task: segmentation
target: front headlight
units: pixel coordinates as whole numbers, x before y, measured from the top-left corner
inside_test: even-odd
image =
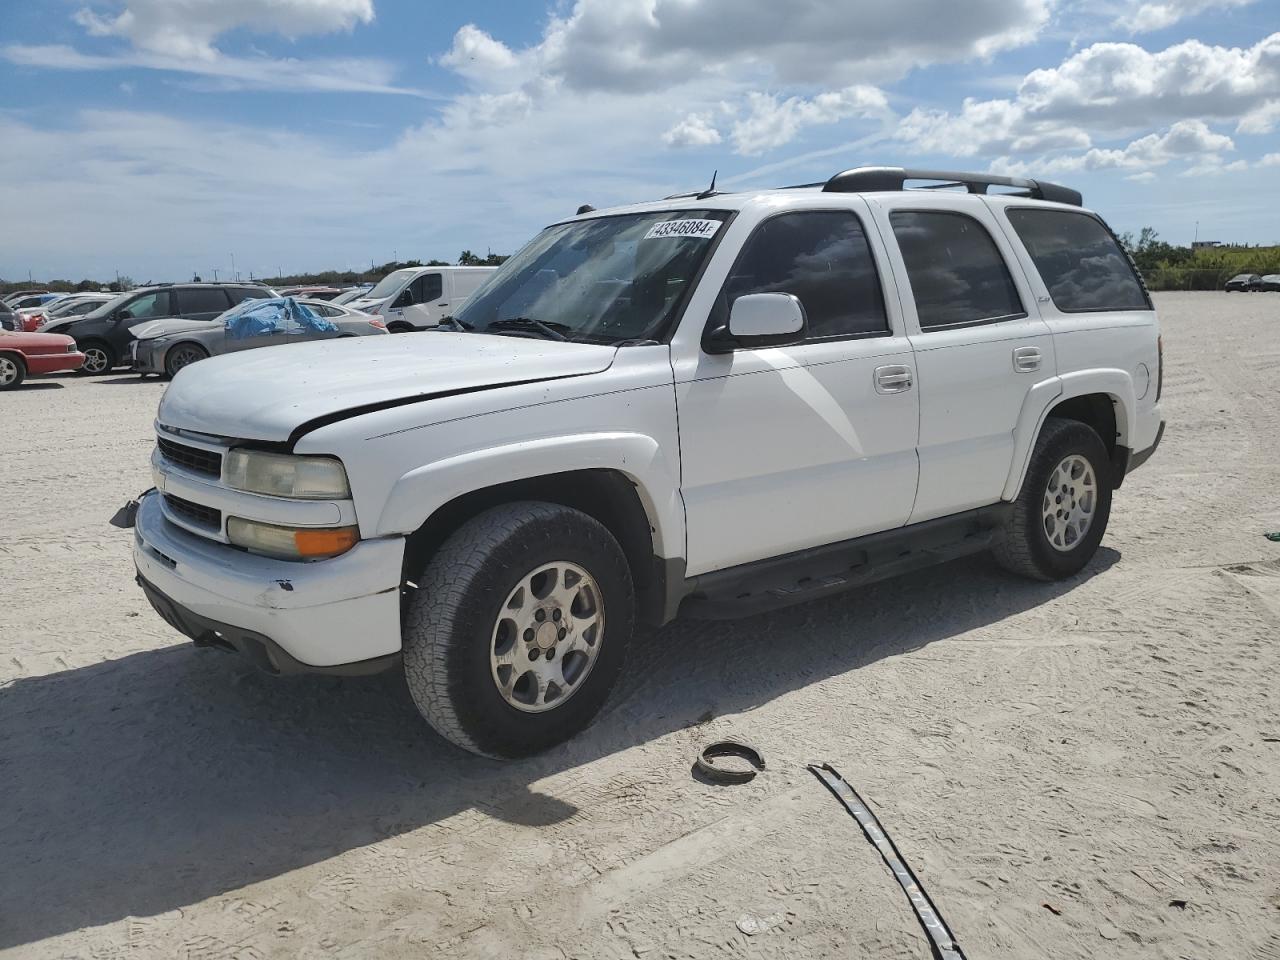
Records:
[[[265,495],[304,499],[345,499],[351,495],[345,469],[339,460],[330,457],[290,455],[240,448],[235,448],[226,453],[223,466],[223,481],[232,488]]]
[[[293,528],[230,517],[227,522],[227,535],[230,542],[255,553],[286,560],[311,560],[324,559],[339,555],[352,548],[359,540],[358,528],[354,526],[334,528]]]

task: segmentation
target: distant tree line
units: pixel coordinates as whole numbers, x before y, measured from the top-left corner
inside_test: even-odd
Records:
[[[1266,274],[1280,274],[1280,246],[1220,246],[1204,247],[1176,246],[1163,241],[1152,227],[1143,227],[1136,238],[1131,232],[1120,235],[1119,240],[1133,258],[1151,290],[1220,290],[1230,278],[1243,273]]]
[[[349,286],[367,283],[376,283],[388,274],[398,269],[428,266],[452,266],[449,262],[433,259],[424,263],[418,260],[394,261],[372,266],[367,271],[333,270],[269,277],[252,277],[254,281],[277,287],[303,285]],[[105,282],[84,279],[78,282],[65,280],[32,281],[0,279],[0,298],[18,290],[36,287],[56,292],[77,292],[106,290],[110,292],[118,292],[132,289],[135,285],[132,278],[123,276],[116,280]],[[467,266],[496,266],[504,262],[509,256],[490,253],[482,257],[469,250],[463,250],[456,265]],[[200,281],[201,275],[197,273],[192,275],[196,283]],[[248,279],[242,274],[241,281]]]

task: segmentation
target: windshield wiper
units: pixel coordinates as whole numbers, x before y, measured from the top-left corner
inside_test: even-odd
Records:
[[[441,318],[435,326],[429,329],[448,329],[460,332],[472,331],[475,329],[473,325],[457,318],[452,315],[448,315]]]
[[[546,338],[562,342],[569,342],[570,338],[564,334],[561,330],[572,330],[568,325],[549,323],[527,317],[514,317],[491,322],[485,330],[509,329],[536,332],[541,334]]]

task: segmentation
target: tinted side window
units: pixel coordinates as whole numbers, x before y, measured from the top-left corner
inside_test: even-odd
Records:
[[[437,301],[443,296],[443,290],[442,275],[437,273],[426,275],[420,279],[422,295],[419,302],[430,303]]]
[[[844,211],[806,211],[775,216],[762,223],[747,241],[725,285],[718,312],[726,323],[730,306],[741,295],[773,292],[794,294],[806,311],[810,340],[885,333],[889,330],[880,281],[861,222],[853,213]]]
[[[1035,264],[1057,308],[1064,312],[1150,309],[1151,305],[1126,255],[1102,223],[1087,214],[1043,209],[1010,209],[1007,216]]]
[[[889,217],[906,266],[922,330],[929,330],[1018,318],[1026,315],[1005,261],[987,230],[973,218],[962,214],[931,211],[894,211]]]
[[[170,292],[166,290],[143,294],[127,303],[124,308],[132,319],[141,319],[156,318],[172,316],[170,308]]]
[[[207,313],[214,314],[222,313],[231,305],[225,292],[219,288],[183,288],[176,291],[178,307],[178,312],[186,315]]]
[[[256,299],[267,299],[273,295],[263,288],[255,287],[249,287],[247,288],[229,288],[227,291],[230,297],[232,305],[237,305],[245,300]]]

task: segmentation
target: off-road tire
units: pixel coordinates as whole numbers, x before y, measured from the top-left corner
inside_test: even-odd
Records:
[[[1111,463],[1102,440],[1092,428],[1080,421],[1050,417],[1045,423],[1037,440],[1020,494],[992,552],[997,562],[1008,571],[1033,579],[1051,581],[1067,578],[1081,571],[1092,559],[1106,530],[1111,505],[1113,485]],[[1097,498],[1091,525],[1079,541],[1066,551],[1053,548],[1045,528],[1043,506],[1050,475],[1064,459],[1074,454],[1089,461],[1097,481]]]
[[[21,385],[24,381],[27,373],[25,364],[22,358],[16,354],[6,353],[0,353],[0,362],[3,366],[3,370],[0,370],[0,390],[6,390],[13,389]]]
[[[547,502],[523,501],[495,507],[468,521],[443,543],[422,572],[406,612],[403,633],[403,661],[407,685],[420,712],[437,733],[462,749],[491,758],[510,759],[533,755],[568,740],[589,725],[606,700],[623,667],[635,624],[634,583],[620,544],[602,524],[578,510]],[[594,579],[603,597],[606,624],[595,661],[579,688],[560,705],[541,713],[522,712],[503,699],[491,672],[490,657],[495,627],[501,607],[521,578],[543,565],[563,561],[578,565]]]

